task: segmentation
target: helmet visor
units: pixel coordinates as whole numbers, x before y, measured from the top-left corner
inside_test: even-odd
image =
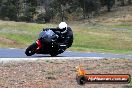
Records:
[[[66,33],[67,32],[67,28],[66,27],[60,30],[62,34],[63,33]]]

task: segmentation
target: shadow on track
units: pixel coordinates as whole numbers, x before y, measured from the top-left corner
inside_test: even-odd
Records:
[[[30,56],[30,58],[41,58],[45,57],[49,57],[53,58],[49,55],[33,55],[35,56]],[[56,57],[68,57],[66,56],[53,56]]]

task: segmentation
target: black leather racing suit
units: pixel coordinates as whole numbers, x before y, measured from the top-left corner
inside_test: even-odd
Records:
[[[69,27],[67,27],[67,32],[65,33],[61,33],[61,29],[57,28],[47,28],[43,29],[43,31],[47,30],[51,30],[58,35],[57,43],[59,47],[60,45],[60,51],[63,50],[65,50],[67,48],[71,47],[71,46],[73,42],[73,32],[71,28]],[[61,46],[61,45],[67,45],[62,47]]]

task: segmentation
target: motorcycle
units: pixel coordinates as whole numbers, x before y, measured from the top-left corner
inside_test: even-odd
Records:
[[[31,56],[35,54],[50,54],[52,56],[57,56],[57,55],[62,53],[66,50],[64,50],[60,52],[60,49],[57,43],[57,39],[59,36],[51,30],[49,29],[50,30],[41,31],[38,38],[35,43],[31,44],[26,50],[25,53],[27,56]],[[62,47],[64,46],[66,45],[62,45]]]

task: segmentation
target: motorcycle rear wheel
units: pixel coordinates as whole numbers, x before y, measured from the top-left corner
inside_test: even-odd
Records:
[[[27,56],[31,56],[35,54],[37,52],[35,52],[37,48],[37,44],[35,43],[34,43],[28,47],[25,52],[25,53]]]

